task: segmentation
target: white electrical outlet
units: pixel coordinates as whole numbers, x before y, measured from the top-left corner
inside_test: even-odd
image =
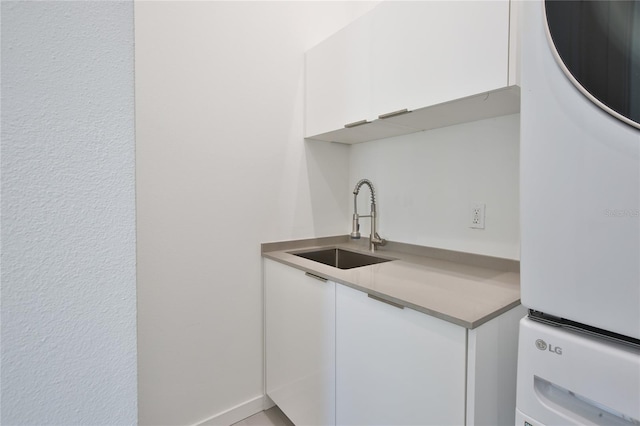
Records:
[[[472,204],[471,209],[470,228],[479,229],[485,229],[485,204]]]

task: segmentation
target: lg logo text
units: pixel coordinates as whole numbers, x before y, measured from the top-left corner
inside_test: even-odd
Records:
[[[558,355],[562,355],[562,348],[548,344],[543,340],[542,339],[538,339],[535,343],[536,347],[540,350],[547,350],[554,353]]]

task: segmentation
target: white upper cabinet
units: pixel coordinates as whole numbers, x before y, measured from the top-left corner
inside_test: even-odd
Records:
[[[371,62],[373,78],[373,108],[379,115],[403,109],[413,110],[488,91],[507,85],[508,59],[509,1],[419,1],[415,2],[383,2],[374,11],[373,53]]]
[[[371,119],[371,69],[370,65],[371,21],[368,14],[340,31],[316,47],[306,55],[306,117],[314,117],[306,122],[306,134],[318,134],[341,128],[346,124]]]
[[[510,16],[517,16],[511,9],[509,0],[493,1],[384,1],[370,12],[306,53],[306,137],[320,140],[355,143],[517,112],[519,108],[519,90],[515,85],[517,54],[515,24],[510,27]],[[412,113],[385,118],[388,114],[404,110]],[[374,123],[351,127],[344,127],[364,120]]]

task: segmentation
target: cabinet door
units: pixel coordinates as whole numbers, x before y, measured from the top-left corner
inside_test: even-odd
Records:
[[[336,424],[342,425],[460,425],[465,423],[465,385],[466,329],[407,308],[401,309],[367,297],[367,294],[342,285],[336,285]]]
[[[493,1],[417,1],[383,2],[373,10],[372,57],[373,111],[378,115],[407,108],[411,110],[462,98],[507,86],[509,45],[509,0]]]
[[[306,65],[305,137],[308,137],[344,128],[345,125],[363,120],[371,120],[371,67],[370,63],[371,19],[368,14],[363,16],[306,53],[305,58]]]
[[[265,259],[266,385],[268,395],[296,425],[335,425],[335,283],[329,281],[325,282],[305,276],[305,272]]]

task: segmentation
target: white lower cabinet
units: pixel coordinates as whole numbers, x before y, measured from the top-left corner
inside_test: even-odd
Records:
[[[527,313],[527,309],[523,305],[519,305],[474,329],[468,330],[467,349],[467,380],[466,425],[485,425],[489,426],[504,425],[513,426],[515,422],[517,359],[519,328],[519,322]]]
[[[266,387],[267,394],[296,425],[333,425],[335,421],[335,283],[305,276],[305,272],[270,260],[265,259],[265,283]]]
[[[407,308],[403,309],[369,298],[367,294],[339,284],[336,291],[337,338],[336,349],[336,419],[338,425],[463,425],[465,420],[466,329]]]
[[[267,394],[296,425],[513,425],[515,421],[516,362],[519,320],[526,314],[525,307],[518,306],[473,329],[468,329],[411,309],[398,307],[347,286],[306,276],[302,271],[265,258],[266,382]]]

